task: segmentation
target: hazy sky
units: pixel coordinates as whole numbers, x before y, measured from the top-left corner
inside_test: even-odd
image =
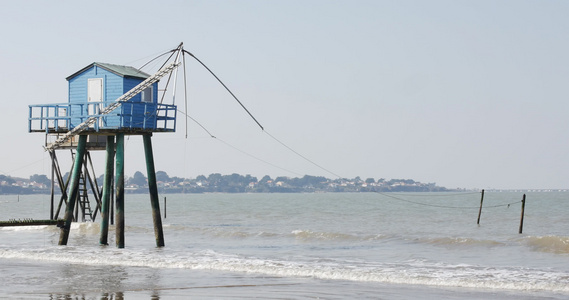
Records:
[[[569,1],[352,1],[205,1],[12,1],[0,10],[1,107],[4,115],[0,120],[1,137],[0,174],[27,177],[35,173],[50,175],[50,158],[43,150],[44,135],[27,133],[28,105],[67,102],[67,76],[95,61],[137,66],[184,41],[185,48],[196,55],[226,83],[270,134],[321,166],[343,177],[408,178],[454,188],[569,188]],[[156,167],[172,176],[191,177],[213,173],[283,176],[322,175],[333,179],[335,176],[305,161],[263,133],[215,79],[194,61],[187,61],[189,113],[220,140],[212,139],[194,123],[189,123],[189,138],[184,139],[185,123],[179,116],[177,133],[156,134],[153,139]],[[145,170],[141,136],[133,136],[126,142],[126,175]],[[178,88],[176,103],[183,109],[183,89]],[[102,153],[94,153],[98,170],[102,170]],[[61,160],[69,160],[68,152],[60,152]]]

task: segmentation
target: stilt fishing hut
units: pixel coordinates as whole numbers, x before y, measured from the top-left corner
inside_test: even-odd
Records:
[[[112,194],[115,200],[116,244],[118,248],[124,248],[124,135],[142,135],[146,160],[147,174],[156,241],[158,248],[164,246],[164,242],[152,148],[151,137],[154,132],[174,132],[176,127],[176,117],[177,107],[173,104],[163,104],[158,98],[158,80],[167,75],[172,75],[181,63],[180,59],[183,49],[181,45],[171,52],[172,63],[163,66],[156,74],[150,75],[130,66],[126,66],[94,62],[67,77],[69,92],[67,103],[34,105],[29,106],[29,132],[41,132],[46,134],[45,148],[50,154],[52,161],[52,201],[50,219],[58,219],[61,207],[65,204],[64,223],[61,229],[59,245],[67,245],[71,223],[80,219],[94,221],[99,212],[101,217],[100,244],[108,244],[108,231]],[[89,151],[106,150],[106,160],[104,178],[101,191],[96,179]],[[71,149],[73,162],[70,174],[66,181],[62,176],[55,151]],[[54,191],[56,181],[61,191],[61,197],[54,215]],[[87,191],[91,190],[95,202],[93,210]]]

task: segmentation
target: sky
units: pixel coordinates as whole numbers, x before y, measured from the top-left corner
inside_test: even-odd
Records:
[[[404,178],[451,188],[538,189],[569,188],[569,17],[569,1],[442,1],[352,1],[256,1],[98,1],[94,4],[80,1],[10,1],[0,10],[0,77],[2,116],[0,120],[0,135],[3,141],[0,156],[0,174],[26,178],[33,174],[50,174],[50,159],[43,149],[45,134],[28,132],[28,105],[68,102],[66,77],[95,61],[139,67],[149,60],[183,42],[185,48],[206,64],[233,92],[266,130],[262,130],[224,89],[197,61],[186,61],[188,106],[187,113],[217,138],[212,138],[200,126],[179,114],[176,133],[156,133],[153,138],[156,169],[184,179],[214,173],[300,177],[306,174],[331,178]],[[126,143],[126,176],[146,170],[141,136],[130,136]],[[184,112],[184,78],[179,76],[175,103]],[[97,170],[102,173],[104,153],[92,152]],[[58,151],[64,170],[70,158],[67,152]]]

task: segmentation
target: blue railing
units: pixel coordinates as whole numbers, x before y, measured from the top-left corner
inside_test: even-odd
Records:
[[[166,131],[171,132],[175,131],[177,110],[177,106],[173,105],[139,102],[127,102],[122,103],[117,109],[108,114],[101,115],[100,111],[113,102],[71,103],[32,105],[29,106],[29,132],[65,132],[70,130],[82,123],[91,117],[95,117],[99,120],[94,123],[90,131],[109,130],[134,130],[157,131]]]

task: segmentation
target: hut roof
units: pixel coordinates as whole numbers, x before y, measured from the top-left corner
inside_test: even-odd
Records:
[[[133,67],[105,63],[95,62],[78,71],[67,77],[66,80],[69,80],[74,77],[88,69],[94,66],[97,66],[102,68],[119,76],[124,77],[131,77],[145,79],[151,76],[150,75],[137,69]]]

